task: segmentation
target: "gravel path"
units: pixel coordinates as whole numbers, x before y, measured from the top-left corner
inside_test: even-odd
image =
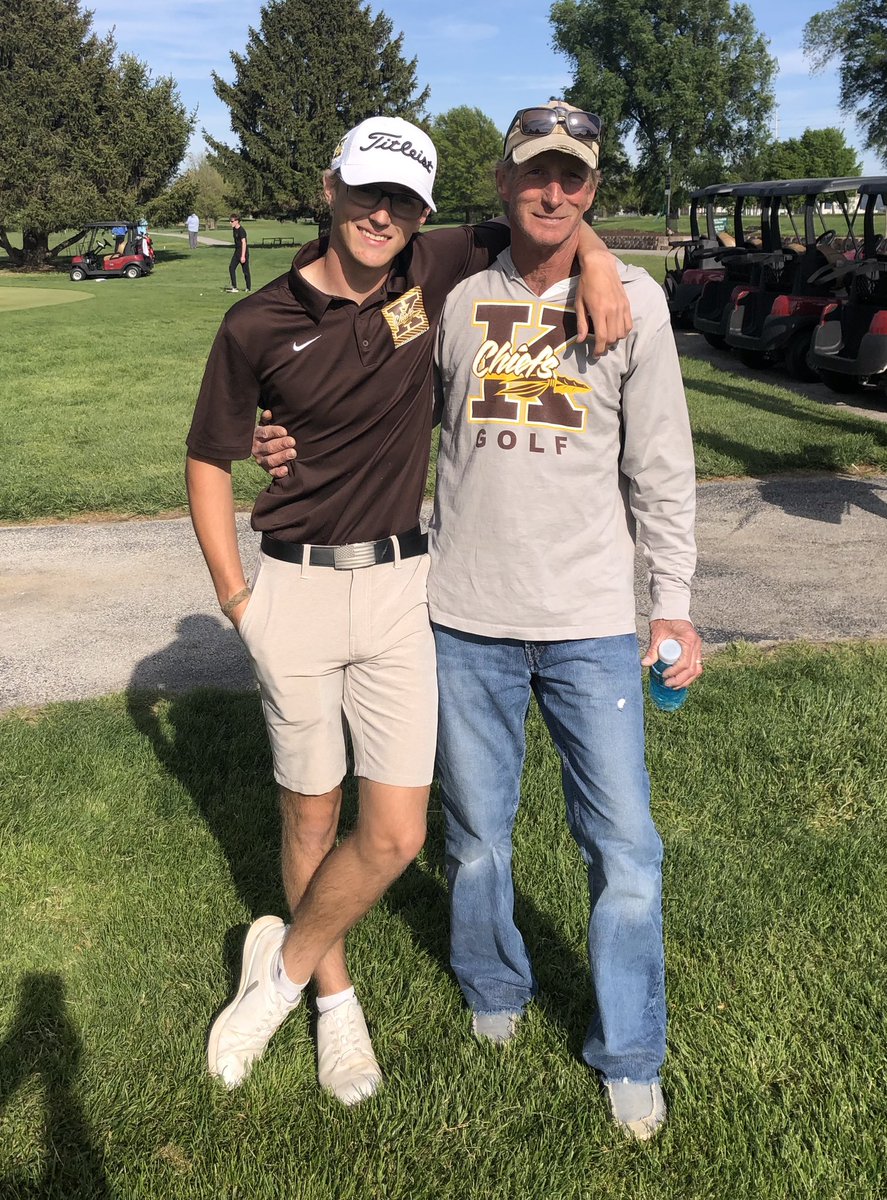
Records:
[[[0,527],[0,708],[102,695],[137,686],[182,691],[200,685],[251,687],[251,673],[239,639],[218,611],[207,573],[187,519]],[[709,653],[735,639],[770,643],[795,639],[887,638],[887,524],[887,477],[796,477],[701,485],[697,529],[699,565],[694,591],[694,615]],[[252,563],[256,541],[244,516],[239,519],[244,564]],[[640,570],[637,594],[641,619],[649,611]]]

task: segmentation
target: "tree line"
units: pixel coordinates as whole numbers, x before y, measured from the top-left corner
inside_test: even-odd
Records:
[[[439,148],[438,206],[442,216],[470,221],[498,210],[492,172],[505,134],[479,109],[464,105],[428,118],[429,88],[419,86],[417,59],[404,57],[402,39],[387,16],[356,0],[267,0],[242,52],[231,52],[231,80],[213,72],[213,87],[230,112],[233,145],[203,133],[210,151],[181,169],[198,114],[186,111],[172,77],[154,78],[148,65],[117,51],[113,36],[97,37],[79,0],[7,0],[0,43],[0,245],[16,265],[38,266],[65,248],[65,241],[50,245],[52,234],[99,219],[141,216],[156,224],[172,224],[194,208],[209,218],[232,207],[263,216],[317,218],[323,207],[319,181],[332,147],[356,122],[380,112],[403,116],[427,127]],[[777,66],[747,4],[731,0],[555,0],[551,12],[553,43],[569,60],[574,80],[565,99],[601,114],[605,124],[598,210],[662,211],[668,179],[674,205],[681,204],[689,190],[718,180],[858,173],[859,160],[839,129],[807,130],[801,137],[776,143],[769,135]],[[802,41],[815,71],[838,59],[843,111],[855,114],[865,132],[865,147],[887,157],[887,55],[887,0],[860,7],[852,0],[810,17]],[[8,239],[12,229],[24,231],[21,250]]]

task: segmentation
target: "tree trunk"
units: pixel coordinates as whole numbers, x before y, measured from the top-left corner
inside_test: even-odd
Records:
[[[23,258],[22,251],[12,245],[9,241],[5,227],[0,226],[0,246],[5,251],[13,265],[17,267],[22,265]]]
[[[21,265],[29,269],[39,270],[46,266],[49,255],[48,236],[47,232],[29,229],[23,231],[23,243]]]

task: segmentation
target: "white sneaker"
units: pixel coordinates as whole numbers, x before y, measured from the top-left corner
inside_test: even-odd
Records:
[[[644,1085],[626,1079],[604,1082],[608,1094],[612,1116],[617,1125],[627,1134],[639,1141],[646,1141],[656,1135],[666,1122],[666,1107],[659,1082]]]
[[[503,1046],[515,1037],[522,1013],[505,1011],[497,1013],[472,1015],[472,1030],[477,1040]]]
[[[239,289],[234,287],[224,288],[225,292],[234,294],[239,293]]]
[[[374,1094],[382,1082],[382,1074],[374,1054],[361,1005],[356,998],[348,1000],[326,1013],[320,1014],[317,1021],[318,1075],[321,1086],[347,1105],[353,1105]]]
[[[239,989],[234,999],[217,1017],[210,1031],[207,1051],[209,1074],[219,1078],[230,1090],[239,1086],[248,1075],[254,1062],[261,1056],[270,1039],[299,1001],[291,1003],[281,994],[271,977],[271,963],[284,938],[286,928],[279,917],[265,916],[254,922],[248,930],[244,945]]]

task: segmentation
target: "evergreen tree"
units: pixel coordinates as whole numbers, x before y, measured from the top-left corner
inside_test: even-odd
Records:
[[[172,78],[152,80],[148,67],[129,55],[116,60],[113,36],[98,38],[91,30],[91,14],[79,9],[79,0],[6,0],[0,39],[0,244],[15,264],[37,268],[74,239],[49,248],[50,234],[95,220],[132,218],[169,184],[181,160],[194,122],[180,102]],[[7,230],[22,229],[23,250],[11,246]]]
[[[439,160],[434,196],[438,210],[442,213],[463,218],[466,223],[498,213],[502,209],[495,183],[494,167],[503,152],[503,136],[492,121],[479,109],[466,106],[459,106],[437,116],[431,123],[430,132],[438,152]]]
[[[203,133],[222,173],[246,208],[268,215],[317,215],[322,209],[320,178],[338,142],[350,128],[372,114],[393,114],[416,120],[428,99],[428,88],[416,94],[416,60],[402,57],[402,35],[392,38],[393,24],[382,12],[375,16],[357,0],[271,0],[262,8],[259,29],[250,28],[245,53],[231,52],[236,77],[230,84],[213,72],[215,93],[230,108],[230,120],[238,144],[234,149]]]

